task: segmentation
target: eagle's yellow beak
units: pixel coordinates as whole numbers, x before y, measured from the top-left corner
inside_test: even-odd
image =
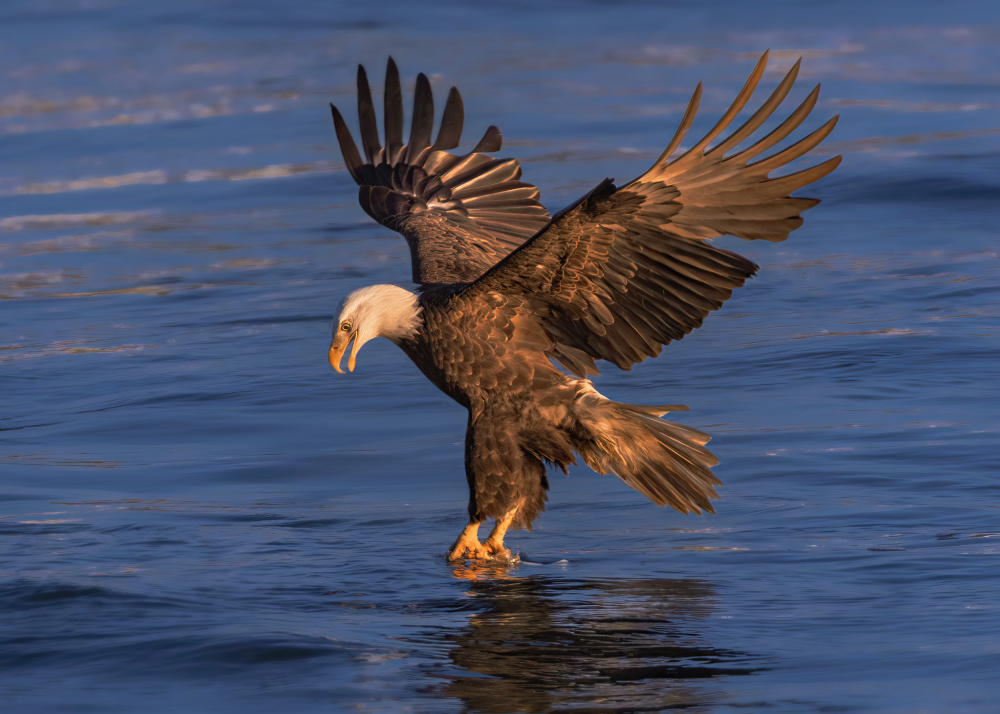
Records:
[[[346,332],[338,329],[329,349],[329,361],[334,370],[340,373],[344,373],[340,367],[340,363],[347,348],[353,340],[354,346],[351,352],[348,362],[348,370],[352,372],[355,366],[356,355],[360,345],[357,339],[357,332]]]

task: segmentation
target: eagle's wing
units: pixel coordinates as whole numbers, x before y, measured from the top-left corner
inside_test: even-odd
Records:
[[[789,193],[828,174],[839,164],[840,156],[788,175],[770,179],[768,174],[813,149],[829,134],[836,122],[836,116],[805,138],[762,160],[747,163],[787,137],[815,107],[819,86],[769,134],[740,150],[733,151],[768,119],[786,97],[798,74],[797,62],[766,101],[738,128],[710,149],[707,145],[723,133],[749,100],[764,71],[768,53],[764,54],[732,106],[706,135],[676,159],[669,161],[695,118],[701,91],[700,83],[671,142],[647,173],[619,189],[608,179],[578,202],[556,215],[545,229],[466,288],[469,293],[518,293],[528,299],[557,346],[548,353],[575,374],[597,373],[595,359],[605,359],[624,369],[649,356],[658,356],[662,346],[691,332],[758,268],[737,254],[712,246],[707,240],[727,233],[745,239],[783,240],[803,222],[799,213],[819,203],[814,199],[789,197]]]
[[[436,139],[431,142],[434,114],[432,91],[426,75],[418,74],[409,142],[403,143],[403,99],[397,67],[391,57],[388,62],[384,94],[385,147],[381,146],[370,89],[364,67],[358,69],[358,110],[364,161],[339,111],[331,104],[334,126],[347,169],[359,185],[359,204],[380,223],[404,235],[410,247],[415,283],[460,283],[475,279],[547,224],[550,215],[538,201],[539,191],[534,185],[519,181],[522,169],[516,159],[500,160],[486,154],[500,150],[503,136],[493,125],[470,153],[460,156],[447,152],[460,142],[464,115],[462,97],[454,87],[450,90]]]

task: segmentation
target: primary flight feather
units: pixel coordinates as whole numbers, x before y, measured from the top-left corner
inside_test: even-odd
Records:
[[[834,128],[836,116],[802,139],[760,159],[800,125],[816,104],[819,86],[770,133],[754,141],[749,139],[783,103],[797,77],[798,61],[753,115],[715,144],[749,102],[768,62],[765,52],[732,105],[707,134],[674,158],[697,114],[702,89],[699,83],[671,142],[646,173],[620,188],[607,178],[577,202],[552,217],[539,202],[539,189],[522,181],[519,161],[488,156],[501,148],[502,134],[492,125],[468,155],[448,153],[459,144],[464,119],[461,95],[452,87],[433,142],[434,108],[429,80],[418,74],[408,141],[403,144],[403,99],[397,66],[389,59],[384,91],[382,143],[366,72],[358,70],[358,113],[362,150],[358,149],[341,113],[331,105],[335,130],[347,168],[359,185],[360,206],[380,223],[402,234],[409,245],[417,294],[393,285],[375,285],[352,292],[341,304],[328,356],[337,372],[349,346],[348,368],[353,370],[361,344],[380,336],[396,343],[436,386],[469,410],[465,464],[470,493],[468,525],[448,552],[449,560],[510,558],[502,540],[509,526],[529,528],[547,499],[546,463],[566,468],[579,457],[596,472],[612,473],[653,501],[685,513],[713,512],[716,458],[705,448],[709,435],[660,418],[667,412],[688,409],[680,405],[644,406],[614,402],[597,393],[587,375],[598,375],[597,359],[626,369],[694,330],[757,270],[751,261],[707,242],[723,234],[780,242],[803,223],[799,214],[819,201],[788,194],[832,172],[840,157],[773,179],[769,174],[816,147]],[[484,544],[478,538],[479,525],[490,517],[497,523]]]

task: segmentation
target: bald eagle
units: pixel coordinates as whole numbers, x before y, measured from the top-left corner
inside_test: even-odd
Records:
[[[708,133],[673,159],[695,118],[702,90],[700,82],[670,143],[645,174],[619,188],[608,178],[576,202],[551,217],[539,202],[539,189],[522,181],[519,161],[488,156],[501,148],[501,132],[492,125],[469,154],[448,153],[460,143],[464,107],[458,90],[451,89],[433,142],[434,107],[428,77],[417,75],[409,140],[403,143],[403,101],[398,69],[390,57],[384,87],[384,147],[380,140],[371,92],[363,66],[356,75],[362,156],[340,112],[331,104],[334,126],[347,169],[359,185],[359,204],[377,222],[402,234],[409,246],[417,293],[392,285],[374,285],[353,292],[342,301],[329,348],[329,362],[337,372],[349,345],[348,369],[353,371],[360,346],[378,336],[397,344],[438,388],[468,410],[464,463],[470,492],[468,524],[448,552],[449,561],[512,558],[503,541],[507,528],[530,528],[547,500],[546,463],[565,469],[579,457],[596,472],[615,475],[655,503],[685,513],[714,512],[716,458],[706,448],[708,434],[661,418],[666,412],[688,409],[681,405],[644,406],[615,402],[598,393],[587,376],[598,374],[597,359],[626,370],[700,326],[759,267],[738,254],[715,247],[708,240],[726,234],[749,240],[782,241],[803,222],[799,214],[819,201],[788,194],[830,173],[840,163],[840,156],[774,179],[768,175],[816,147],[834,128],[836,116],[799,141],[756,161],[801,124],[817,102],[819,86],[764,138],[747,141],[784,101],[798,76],[798,61],[754,113],[710,148],[745,107],[765,71],[766,51],[731,106]],[[478,539],[480,524],[491,517],[496,525],[484,543]]]

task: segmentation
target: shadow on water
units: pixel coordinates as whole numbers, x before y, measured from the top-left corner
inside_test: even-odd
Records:
[[[576,712],[649,711],[709,704],[723,696],[718,688],[706,689],[698,680],[761,672],[760,658],[741,652],[715,647],[699,632],[698,621],[709,617],[716,606],[713,585],[697,579],[565,579],[540,576],[516,577],[456,570],[456,577],[470,578],[468,595],[475,599],[477,611],[460,633],[439,633],[449,642],[448,658],[464,672],[453,675],[442,693],[462,700],[468,712],[545,712],[567,708]]]

